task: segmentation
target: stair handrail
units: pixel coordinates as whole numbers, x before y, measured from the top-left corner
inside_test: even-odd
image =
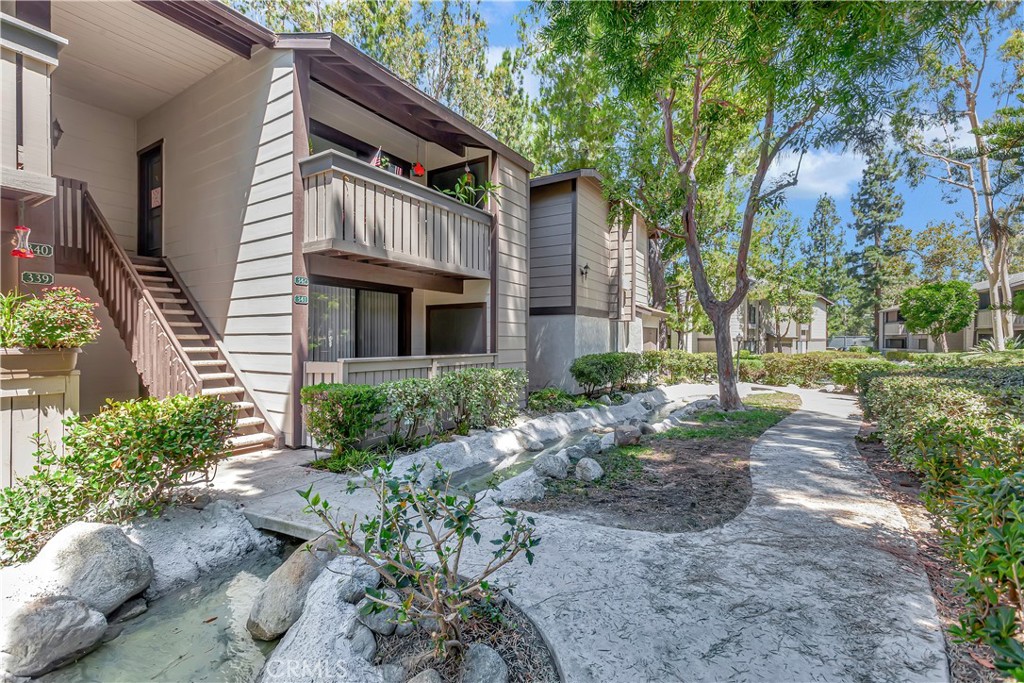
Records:
[[[181,284],[182,293],[197,316],[210,334],[212,340],[231,369],[236,379],[245,391],[247,395],[254,405],[257,415],[263,419],[265,427],[270,429],[275,439],[275,446],[280,448],[283,444],[283,432],[270,419],[267,411],[245,376],[241,371],[223,342],[222,336],[206,315],[202,308],[194,298],[177,270],[168,257],[162,257],[163,263],[174,279]]]
[[[145,285],[124,249],[117,240],[112,230],[88,189],[85,185],[82,191],[87,209],[100,226],[100,233],[117,257],[118,265],[128,276],[137,293],[154,314],[156,320],[174,352],[191,381],[192,391],[187,394],[193,396],[201,393],[202,381],[198,374],[151,293]]]

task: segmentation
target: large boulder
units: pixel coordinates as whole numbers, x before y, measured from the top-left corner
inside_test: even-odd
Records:
[[[535,502],[543,499],[546,492],[543,481],[538,475],[533,467],[520,474],[501,482],[496,489],[489,494],[490,498],[497,503],[530,502]]]
[[[576,445],[576,447],[580,448],[586,456],[591,456],[600,452],[602,437],[596,434],[588,434],[581,439]]]
[[[566,479],[571,460],[564,450],[554,453],[545,453],[536,458],[532,467],[538,475],[558,479]]]
[[[246,628],[255,639],[267,641],[275,640],[297,621],[302,612],[309,587],[337,552],[337,544],[325,536],[312,546],[305,544],[294,551],[289,558],[268,577],[261,591],[257,596],[250,611]]]
[[[595,460],[591,458],[583,458],[575,465],[575,477],[582,481],[591,482],[596,481],[602,477],[604,473],[600,464]]]
[[[614,432],[608,432],[601,437],[600,444],[600,452],[607,452],[615,447],[615,436]]]
[[[489,646],[479,643],[474,643],[469,646],[463,659],[461,683],[507,683],[508,677],[508,667],[499,654]]]
[[[558,452],[565,454],[569,459],[570,463],[574,463],[578,461],[583,457],[587,457],[588,453],[582,448],[578,446],[570,446]]]
[[[380,681],[380,676],[365,658],[365,651],[356,651],[350,638],[338,626],[355,621],[357,607],[340,598],[338,584],[343,579],[331,571],[324,571],[315,579],[308,592],[302,615],[285,634],[278,645],[268,657],[258,680],[262,683],[277,682],[290,683],[300,679],[305,683],[334,683],[338,681]],[[365,640],[355,645],[365,645]]]
[[[145,590],[154,576],[153,561],[145,549],[130,540],[121,529],[114,525],[83,522],[74,522],[58,532],[40,551],[30,564],[28,572],[35,576],[35,581],[50,595],[69,595],[80,599],[93,609],[106,615],[112,612],[128,599]]]
[[[13,605],[5,605],[4,623],[0,633],[0,671],[13,676],[39,676],[83,655],[99,645],[107,629],[107,623],[103,614],[78,598],[67,595],[38,597]]]
[[[616,427],[615,433],[615,445],[619,447],[639,444],[641,435],[640,431],[636,426],[627,424]]]

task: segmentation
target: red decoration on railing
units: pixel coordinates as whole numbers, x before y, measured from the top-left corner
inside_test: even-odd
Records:
[[[25,226],[14,226],[15,238],[12,242],[16,247],[10,251],[12,256],[19,258],[34,258],[35,255],[29,246],[28,240],[31,230]]]
[[[414,176],[418,177],[422,177],[425,173],[425,169],[421,163],[416,162],[413,167],[412,171]]]

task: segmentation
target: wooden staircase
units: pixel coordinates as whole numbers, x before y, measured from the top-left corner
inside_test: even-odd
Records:
[[[230,357],[212,326],[169,261],[158,258],[130,256],[121,247],[83,182],[58,177],[58,192],[55,204],[55,262],[61,272],[80,273],[92,278],[149,394],[161,398],[177,394],[215,396],[232,404],[237,412],[235,432],[227,443],[235,453],[281,446],[281,435],[266,419],[245,380],[232,364]]]
[[[232,403],[238,414],[234,436],[228,441],[233,451],[239,452],[276,446],[277,437],[269,428],[265,418],[259,415],[251,395],[226,357],[219,340],[215,339],[209,323],[169,262],[163,259],[133,255],[129,257],[145,287],[152,295],[173,334],[201,382],[199,394],[213,396]]]

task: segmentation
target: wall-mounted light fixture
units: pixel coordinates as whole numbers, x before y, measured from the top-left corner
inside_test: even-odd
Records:
[[[582,279],[586,280],[587,277],[589,273],[589,264],[585,264],[584,266],[579,269]]]
[[[51,125],[52,148],[56,149],[64,132],[58,120],[55,118]]]

